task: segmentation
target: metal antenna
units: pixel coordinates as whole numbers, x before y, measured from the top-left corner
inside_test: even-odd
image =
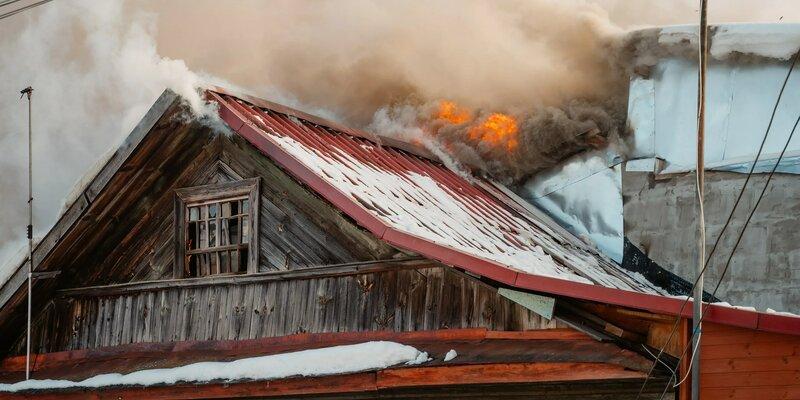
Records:
[[[27,96],[28,103],[28,223],[27,228],[28,250],[28,267],[27,282],[28,290],[27,313],[26,364],[26,380],[30,379],[31,334],[32,287],[33,265],[33,218],[32,171],[32,135],[31,96],[34,89],[29,86],[21,91],[21,97]]]

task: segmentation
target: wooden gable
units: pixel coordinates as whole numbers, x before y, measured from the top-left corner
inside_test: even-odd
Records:
[[[36,280],[34,284],[34,311],[52,308],[52,296],[59,289],[158,280],[172,278],[175,249],[175,216],[173,204],[176,190],[183,187],[230,182],[240,179],[255,178],[261,181],[259,242],[258,271],[288,270],[349,262],[390,258],[399,252],[360,229],[334,208],[292,179],[278,167],[238,137],[226,134],[199,121],[187,122],[185,107],[174,93],[167,91],[101,171],[88,185],[34,252],[34,270],[38,272],[59,271],[56,278]],[[0,312],[0,330],[4,337],[18,338],[24,330],[25,291],[22,286],[26,269],[23,265],[2,288],[0,299],[4,304]],[[3,346],[10,346],[13,340],[3,340]]]
[[[443,265],[402,252],[375,238],[314,192],[301,184],[240,136],[226,134],[197,121],[186,122],[184,106],[176,98],[167,99],[163,108],[128,151],[108,161],[115,169],[104,169],[99,176],[109,179],[105,186],[90,185],[67,215],[75,223],[54,228],[60,235],[36,267],[37,271],[59,270],[58,278],[37,281],[34,287],[34,352],[48,352],[156,341],[250,339],[306,332],[390,330],[401,331],[481,327],[505,330],[519,330],[561,326],[499,296],[493,287]],[[245,275],[173,280],[176,249],[176,190],[204,185],[224,185],[243,180],[259,181],[258,268]],[[3,351],[17,353],[24,351],[24,291],[19,291],[0,313],[0,329],[7,338]]]

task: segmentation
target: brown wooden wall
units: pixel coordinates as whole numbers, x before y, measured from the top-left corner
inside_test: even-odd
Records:
[[[380,242],[354,225],[326,202],[303,187],[242,139],[238,137],[219,136],[209,147],[208,153],[194,160],[203,166],[186,171],[178,187],[186,187],[234,181],[239,179],[257,177],[261,179],[259,242],[259,271],[289,270],[338,263],[386,258],[396,252],[391,247]],[[92,261],[105,264],[112,262],[115,270],[132,271],[132,278],[125,278],[130,274],[121,274],[111,278],[109,282],[141,281],[171,277],[174,257],[174,210],[167,205],[174,195],[174,190],[166,190],[158,194],[160,206],[149,211],[148,218],[142,220],[136,230],[137,234],[124,243],[125,250],[113,259],[97,259]]]
[[[800,337],[764,332],[709,323],[704,323],[701,345],[701,398],[706,399],[757,399],[761,400],[780,399],[800,399]]]
[[[206,285],[201,284],[177,286],[172,282],[140,288],[132,285],[69,292],[57,298],[35,322],[33,338],[34,352],[48,352],[100,347],[142,342],[201,340],[231,340],[281,336],[301,332],[343,332],[380,330],[407,331],[479,327],[495,330],[520,330],[562,327],[554,321],[549,321],[499,296],[493,288],[447,267],[408,269],[394,267],[365,274],[338,275],[319,269],[306,278],[288,278],[280,273],[266,274],[257,277],[261,282]],[[15,353],[24,353],[24,340],[18,340]]]

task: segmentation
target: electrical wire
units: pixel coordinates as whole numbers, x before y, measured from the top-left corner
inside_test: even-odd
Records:
[[[7,18],[27,10],[52,1],[53,0],[42,0],[35,3],[30,4],[26,6],[18,8],[18,9],[1,14],[0,15],[0,20]],[[10,3],[6,3],[1,5],[12,4]],[[18,0],[11,0],[12,2]]]
[[[0,7],[7,6],[5,5],[10,5],[19,1],[22,1],[20,0],[2,0],[4,1],[0,1]]]
[[[715,253],[724,234],[729,226],[738,207],[748,184],[754,172],[757,163],[762,153],[773,123],[779,105],[788,82],[796,65],[800,52],[800,50],[793,55],[792,62],[783,82],[777,98],[773,107],[772,113],[755,158],[730,212],[706,259],[705,265],[694,281],[690,293],[693,293],[700,279],[710,265],[710,261]],[[658,363],[666,348],[674,337],[680,322],[680,317],[689,301],[690,297],[688,296],[683,302],[677,314],[678,316],[665,343],[661,348],[649,371],[636,398],[638,400],[641,396]],[[775,165],[774,171],[780,161],[783,154],[782,152]],[[716,288],[712,296],[713,298],[716,293]]]

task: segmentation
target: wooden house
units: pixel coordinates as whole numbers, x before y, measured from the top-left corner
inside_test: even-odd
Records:
[[[402,364],[345,373],[282,376],[274,379],[189,379],[153,384],[112,384],[89,388],[72,385],[0,391],[0,398],[369,398],[484,398],[617,399],[660,398],[663,392],[683,396],[685,385],[673,390],[671,368],[683,377],[689,357],[680,357],[687,345],[692,307],[641,276],[614,263],[499,184],[477,177],[464,177],[446,168],[432,155],[406,144],[352,129],[267,101],[212,87],[204,95],[219,108],[219,122],[186,118],[187,108],[178,96],[167,90],[34,250],[32,378],[78,381],[102,374],[157,369],[162,372],[203,361],[224,361],[374,341],[398,342],[427,352],[431,360],[413,365]],[[711,305],[708,309],[703,355],[703,387],[709,398],[751,398],[755,392],[796,399],[800,394],[800,318]],[[27,269],[24,263],[0,289],[0,383],[25,379]],[[653,368],[653,357],[663,346],[666,356]],[[444,360],[451,348],[459,356]]]

